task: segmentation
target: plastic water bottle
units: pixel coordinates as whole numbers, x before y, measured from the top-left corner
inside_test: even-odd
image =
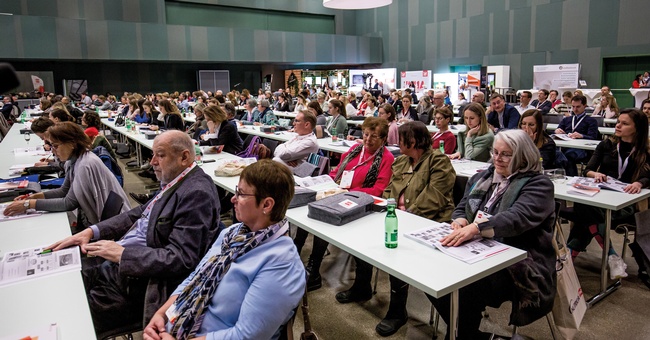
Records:
[[[389,198],[387,201],[387,214],[385,220],[385,246],[388,248],[396,248],[398,245],[398,220],[395,212],[396,206],[396,202],[394,198]]]
[[[125,125],[127,131],[130,131],[131,126],[131,122],[129,118],[126,118]]]
[[[336,142],[338,139],[337,133],[337,129],[334,127],[332,127],[331,132],[331,134],[332,142]]]
[[[25,124],[26,118],[26,116],[27,114],[25,110],[21,113],[21,124]]]
[[[440,152],[444,155],[445,154],[445,150],[444,146],[445,146],[444,140],[441,140],[439,144],[439,148]]]

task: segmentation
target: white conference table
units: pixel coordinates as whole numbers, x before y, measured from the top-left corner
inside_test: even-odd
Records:
[[[55,322],[58,326],[59,339],[77,339],[82,340],[95,339],[95,333],[80,272],[67,272],[0,287],[0,315],[2,315],[2,334],[6,335],[39,330]],[[40,216],[0,222],[0,256],[8,251],[48,245],[71,235],[67,213],[47,213]],[[3,160],[0,164],[0,177],[6,177],[10,165],[36,162],[44,156],[34,156],[14,155],[13,148],[26,147],[27,143],[18,131],[25,126],[21,124],[15,124],[0,144],[0,156]],[[33,133],[29,146],[41,145],[42,141]]]
[[[610,234],[612,211],[616,211],[646,199],[650,198],[650,189],[642,189],[641,193],[637,194],[630,194],[607,190],[601,190],[599,193],[592,197],[576,194],[566,193],[572,187],[564,183],[559,183],[555,181],[554,195],[556,199],[564,200],[583,204],[605,209],[606,213],[605,218],[605,232],[604,243],[602,252],[600,277],[601,279],[599,292],[588,300],[587,303],[590,307],[617,289],[621,286],[621,279],[616,280],[613,284],[608,287],[607,261],[610,242]]]
[[[603,135],[613,135],[615,132],[615,128],[613,127],[598,127],[599,132]],[[559,124],[552,123],[548,123],[546,127],[547,131],[555,131],[559,125]]]
[[[556,146],[566,148],[571,148],[587,150],[593,151],[601,141],[599,140],[577,139],[575,139],[568,141],[557,139],[553,139],[556,145]]]
[[[635,99],[635,107],[640,109],[642,105],[643,100],[647,99],[650,92],[650,88],[630,88],[629,90],[631,94]]]
[[[143,146],[152,151],[153,145],[153,139],[147,139],[144,133],[140,133],[140,129],[138,126],[135,131],[127,131],[126,126],[119,127],[115,126],[115,121],[109,121],[106,117],[101,119],[102,124],[110,129],[115,132],[123,138],[126,138],[135,142],[136,154],[136,159],[138,163],[138,166],[140,166],[144,163],[142,158],[142,148]]]
[[[383,228],[385,213],[373,213],[342,226],[336,226],[315,220],[307,217],[308,206],[304,206],[288,210],[286,215],[290,222],[307,231],[329,242],[343,250],[402,280],[436,298],[451,294],[451,320],[450,328],[453,340],[457,327],[458,303],[459,289],[509,266],[525,258],[527,252],[513,248],[492,257],[473,264],[468,264],[402,236],[399,239],[399,247],[390,250],[384,246],[384,232]],[[402,211],[397,211],[400,234],[422,228],[431,223],[430,220]],[[216,184],[230,192],[233,193],[240,177],[220,177],[214,176],[215,163],[203,164],[204,171],[211,176]],[[232,157],[232,155],[221,154],[214,156],[223,159]]]

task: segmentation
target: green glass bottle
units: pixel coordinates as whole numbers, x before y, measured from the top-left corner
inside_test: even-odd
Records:
[[[387,214],[385,220],[385,246],[388,248],[396,248],[398,245],[398,220],[395,212],[396,206],[396,202],[394,198],[389,198],[387,201]]]
[[[445,152],[445,144],[444,140],[441,140],[439,143],[439,149],[440,151],[444,156]]]

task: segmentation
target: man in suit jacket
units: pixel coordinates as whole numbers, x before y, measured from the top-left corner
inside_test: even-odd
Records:
[[[515,129],[517,128],[520,115],[516,109],[505,102],[505,98],[500,93],[494,93],[490,98],[490,112],[487,118],[488,123],[493,132],[496,133],[500,130],[505,129]]]
[[[157,309],[161,307],[180,282],[192,272],[217,236],[220,212],[216,189],[210,177],[194,164],[195,155],[193,142],[184,132],[172,130],[157,136],[153,145],[153,157],[150,162],[162,186],[157,195],[146,204],[96,224],[51,246],[55,250],[79,244],[83,253],[94,256],[85,258],[82,264],[82,272],[92,317],[97,335],[141,321],[145,326]]]

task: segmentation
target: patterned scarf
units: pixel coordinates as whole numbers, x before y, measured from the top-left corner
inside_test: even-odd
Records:
[[[287,222],[286,218],[281,221],[268,227],[255,232],[251,231],[246,225],[242,224],[229,230],[223,239],[220,254],[216,254],[206,261],[180,294],[172,307],[176,310],[178,316],[176,320],[169,320],[173,324],[170,334],[180,340],[194,338],[199,331],[211,300],[219,284],[230,268],[231,263],[278,233]]]
[[[382,160],[385,146],[381,146],[379,150],[376,153],[373,161],[364,181],[362,185],[363,188],[368,188],[373,187],[377,179],[380,165]],[[363,149],[362,144],[349,152],[345,159],[341,163],[338,170],[334,180],[338,184],[340,184],[341,177],[349,162],[353,159],[360,154]]]

